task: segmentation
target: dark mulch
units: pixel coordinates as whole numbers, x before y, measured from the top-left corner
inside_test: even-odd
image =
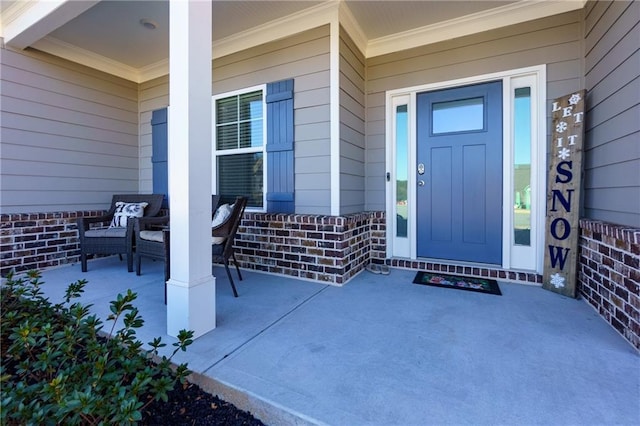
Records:
[[[169,402],[156,401],[150,404],[143,413],[142,425],[196,425],[200,426],[213,425],[236,426],[264,426],[264,424],[249,413],[204,391],[196,385],[189,383],[183,385],[177,384],[175,389],[169,393]]]

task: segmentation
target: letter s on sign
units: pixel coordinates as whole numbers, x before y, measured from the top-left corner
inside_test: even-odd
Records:
[[[572,161],[560,161],[556,167],[556,171],[558,175],[556,176],[555,183],[567,183],[571,181],[573,176],[571,169],[572,169]],[[565,177],[564,180],[559,176],[561,175]],[[567,168],[562,168],[567,165]]]

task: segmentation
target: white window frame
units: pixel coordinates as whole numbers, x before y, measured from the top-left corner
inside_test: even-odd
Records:
[[[394,114],[397,105],[408,104],[410,130],[409,165],[416,165],[417,143],[415,136],[416,120],[415,100],[417,93],[499,80],[503,83],[503,244],[502,268],[542,273],[544,256],[544,225],[546,210],[546,169],[547,146],[546,137],[547,132],[546,105],[546,65],[541,65],[422,85],[386,91],[386,172],[391,173],[391,179],[386,183],[387,247],[387,257],[407,257],[407,253],[401,241],[396,241],[395,218],[395,172],[394,168],[395,154],[395,139]],[[531,246],[527,247],[513,245],[513,185],[513,139],[514,135],[513,108],[513,89],[526,86],[531,88],[531,143],[532,147],[531,198],[536,207],[531,210]],[[410,247],[408,253],[410,259],[417,259],[417,238],[416,234],[417,218],[417,187],[416,183],[417,175],[415,167],[410,167],[408,179],[410,183],[408,196],[409,208],[408,234]]]
[[[392,97],[388,104],[391,109],[390,118],[386,120],[387,132],[390,136],[386,151],[388,170],[390,178],[387,182],[387,234],[387,253],[393,253],[393,257],[411,258],[411,244],[416,227],[415,213],[415,191],[410,183],[416,181],[415,172],[412,161],[415,157],[416,153],[415,127],[416,123],[415,104],[415,93],[413,94],[403,94]],[[397,207],[396,203],[397,195],[397,187],[395,179],[397,175],[396,166],[397,162],[396,149],[397,144],[396,137],[396,117],[397,107],[407,105],[407,126],[408,162],[407,169],[408,173],[407,180],[408,184],[407,199],[409,217],[407,223],[407,237],[397,237],[397,223],[396,219]]]
[[[218,94],[212,95],[212,188],[214,193],[218,192],[217,180],[217,160],[219,156],[224,156],[237,154],[262,153],[263,157],[263,195],[262,208],[259,208],[247,206],[246,211],[263,212],[267,212],[267,178],[268,174],[267,149],[267,115],[266,92],[267,88],[266,84],[259,85]],[[263,143],[261,147],[253,147],[219,150],[217,148],[217,125],[216,102],[221,99],[245,94],[256,91],[262,91],[263,125]]]

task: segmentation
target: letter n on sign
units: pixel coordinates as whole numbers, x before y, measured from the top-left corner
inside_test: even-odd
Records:
[[[554,100],[552,107],[552,134],[550,164],[548,178],[543,284],[543,288],[571,297],[577,297],[577,263],[579,231],[579,214],[580,206],[585,104],[585,90],[581,90]]]

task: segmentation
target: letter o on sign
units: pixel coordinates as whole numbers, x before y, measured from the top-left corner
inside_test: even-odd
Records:
[[[571,231],[570,224],[567,219],[563,218],[555,218],[551,223],[550,227],[550,231],[553,237],[558,240],[565,240],[569,235]],[[563,233],[560,237],[557,232],[558,222],[562,222],[563,228]]]

